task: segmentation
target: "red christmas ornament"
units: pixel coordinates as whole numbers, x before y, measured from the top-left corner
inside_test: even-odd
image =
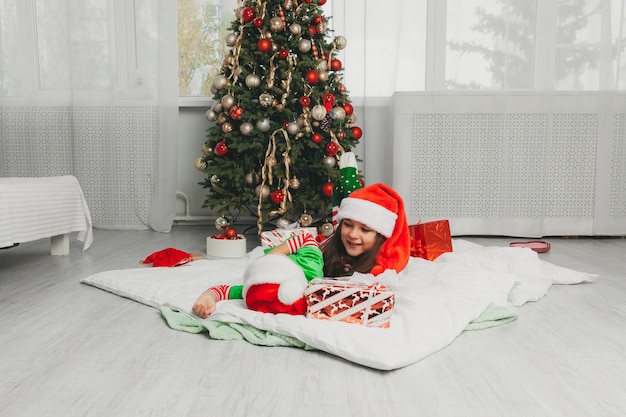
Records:
[[[316,27],[311,25],[308,29],[312,36],[315,36],[317,33],[317,29]]]
[[[347,91],[346,87],[342,84],[337,87],[337,88],[339,92],[344,93]]]
[[[284,48],[279,51],[279,57],[283,59],[287,58],[289,54],[289,52],[285,49]]]
[[[272,41],[266,38],[263,38],[258,41],[257,47],[259,51],[264,52],[270,52],[272,48]]]
[[[307,4],[312,2],[312,0],[304,0],[304,3],[308,3]]]
[[[334,184],[333,182],[327,182],[322,185],[322,190],[321,190],[323,195],[330,198],[331,197],[333,196],[333,192]]]
[[[341,131],[340,131],[336,133],[336,137],[340,140],[344,139],[345,137],[345,132]]]
[[[308,84],[317,84],[319,81],[319,73],[314,70],[310,70],[305,73],[305,79]]]
[[[285,196],[283,191],[279,189],[272,191],[270,197],[273,203],[274,202],[275,204],[279,204],[283,201]]]
[[[359,140],[362,136],[363,133],[361,128],[357,126],[353,126],[351,129],[353,135],[355,140]]]
[[[342,62],[338,59],[333,59],[332,61],[331,59],[330,67],[332,71],[340,71],[342,68]]]
[[[238,234],[235,228],[231,227],[229,227],[224,230],[224,234],[226,238],[231,239],[236,239],[238,235]]]
[[[343,105],[342,103],[342,108],[343,108],[347,116],[352,115],[354,110],[352,105],[349,103],[344,103]]]
[[[319,5],[322,5],[326,4],[326,0],[319,0]]]
[[[317,16],[313,19],[313,23],[318,24],[319,24],[324,21],[323,16],[319,15]]]
[[[248,22],[254,19],[255,15],[255,11],[254,10],[252,7],[246,7],[242,10],[242,14],[241,15],[244,21]]]
[[[253,19],[253,25],[258,28],[262,27],[264,22],[262,18],[258,17]]]
[[[244,111],[242,107],[237,105],[234,105],[230,110],[230,115],[231,119],[235,120],[239,120],[242,118]]]
[[[335,156],[339,150],[339,146],[334,142],[331,142],[327,143],[325,148],[328,156]]]
[[[308,107],[309,106],[311,101],[309,96],[301,96],[299,99],[300,104],[304,107]]]
[[[329,111],[331,110],[336,101],[335,97],[333,94],[329,93],[325,93],[322,99],[324,106],[328,112]]]
[[[285,129],[289,126],[289,122],[288,121],[284,121],[282,124]]]
[[[314,133],[311,137],[311,139],[314,143],[318,144],[322,142],[323,138],[323,136],[319,133]]]
[[[219,141],[215,146],[214,151],[217,156],[223,156],[227,154],[229,150],[228,146],[225,141]]]

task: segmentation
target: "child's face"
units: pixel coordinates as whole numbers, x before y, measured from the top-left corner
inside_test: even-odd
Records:
[[[348,219],[344,219],[342,222],[341,233],[341,240],[348,255],[356,257],[372,249],[376,241],[377,232],[360,222]]]

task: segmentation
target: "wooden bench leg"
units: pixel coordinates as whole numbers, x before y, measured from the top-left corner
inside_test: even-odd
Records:
[[[51,255],[55,256],[56,255],[69,255],[69,234],[64,234],[62,235],[53,236],[50,238],[51,244]]]

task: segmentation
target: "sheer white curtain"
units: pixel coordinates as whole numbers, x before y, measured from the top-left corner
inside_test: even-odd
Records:
[[[625,0],[399,0],[387,2],[360,0],[334,0],[330,10],[335,31],[347,37],[345,81],[354,99],[359,102],[364,128],[363,152],[366,181],[382,180],[402,189],[409,201],[411,219],[451,218],[455,234],[502,234],[536,236],[572,234],[583,235],[626,235],[626,48]]]
[[[78,178],[90,208],[95,227],[118,229],[150,229],[169,232],[175,213],[178,98],[177,87],[177,44],[176,1],[162,0],[0,0],[0,105],[0,176],[38,177],[42,176],[73,175]]]

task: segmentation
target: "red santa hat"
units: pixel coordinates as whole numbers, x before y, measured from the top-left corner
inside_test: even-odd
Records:
[[[306,311],[306,304],[304,293],[308,283],[302,268],[286,255],[266,254],[251,262],[244,273],[243,297],[248,307],[253,310],[268,313],[285,313],[295,315],[304,315]]]
[[[398,272],[402,271],[408,263],[410,252],[410,236],[403,201],[400,195],[390,187],[381,183],[376,183],[354,191],[346,198],[341,201],[336,220],[340,222],[345,218],[357,221],[366,225],[387,238],[378,253],[375,266],[370,273],[377,275],[388,269],[392,269]]]

